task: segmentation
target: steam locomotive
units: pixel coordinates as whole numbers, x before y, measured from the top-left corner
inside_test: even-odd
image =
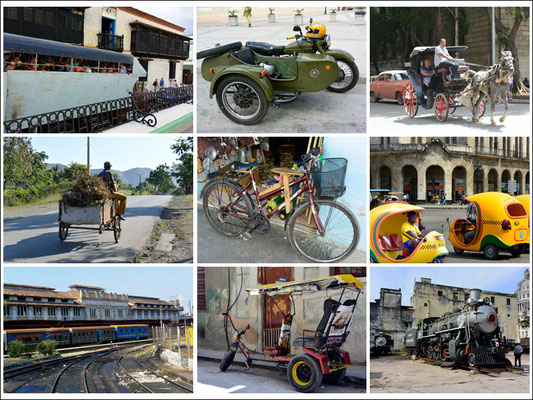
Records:
[[[374,336],[374,340],[371,344],[371,350],[372,354],[377,355],[386,355],[390,353],[391,349],[394,345],[394,341],[390,335],[386,335],[382,331]]]
[[[506,351],[502,341],[503,328],[498,327],[498,316],[488,296],[481,300],[481,289],[472,289],[469,293],[469,297],[462,310],[439,318],[425,318],[418,326],[407,331],[405,342],[406,348],[409,353],[421,357],[445,361],[450,361],[465,365],[474,366],[492,367],[509,365],[509,361],[505,358]]]

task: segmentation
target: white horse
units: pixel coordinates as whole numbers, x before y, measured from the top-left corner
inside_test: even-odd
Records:
[[[500,122],[504,123],[508,110],[508,102],[507,93],[510,83],[510,78],[514,73],[514,59],[510,51],[502,51],[501,56],[500,63],[491,67],[489,70],[479,71],[475,73],[470,84],[464,91],[471,89],[472,93],[471,106],[472,104],[472,119],[475,123],[479,121],[478,113],[480,104],[486,96],[490,100],[491,108],[491,124],[495,126],[494,114],[495,108],[500,96],[504,101],[505,109],[504,114],[500,117]]]

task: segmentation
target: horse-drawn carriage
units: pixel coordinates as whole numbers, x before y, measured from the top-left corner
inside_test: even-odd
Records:
[[[458,99],[471,82],[474,74],[466,64],[458,62],[458,69],[459,79],[452,79],[449,68],[437,68],[428,85],[423,84],[423,80],[420,71],[424,64],[425,59],[433,59],[435,52],[435,46],[430,46],[426,47],[415,47],[410,55],[411,66],[407,72],[410,82],[405,89],[403,98],[405,111],[409,118],[413,118],[417,115],[419,104],[426,108],[433,108],[436,117],[438,121],[443,122],[447,119],[448,115],[453,114],[457,108],[463,105]],[[451,54],[467,51],[468,46],[448,46],[447,49]],[[478,112],[479,117],[482,117],[485,111],[485,101],[480,102]]]

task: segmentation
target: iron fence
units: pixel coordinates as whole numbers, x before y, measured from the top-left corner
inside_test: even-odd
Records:
[[[184,103],[192,103],[193,97],[193,85],[188,85],[175,88],[165,88],[155,92],[143,93],[134,93],[127,97],[76,107],[12,120],[4,121],[4,133],[91,133],[100,132],[133,121],[153,127],[157,124],[157,119],[154,113]]]

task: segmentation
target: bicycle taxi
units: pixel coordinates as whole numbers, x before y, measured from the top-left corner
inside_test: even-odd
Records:
[[[249,368],[254,361],[272,363],[279,367],[287,369],[287,378],[296,390],[302,392],[312,392],[323,382],[331,384],[337,384],[341,382],[346,374],[346,370],[351,364],[349,352],[341,348],[350,332],[350,327],[359,295],[365,285],[350,274],[342,274],[316,279],[268,284],[246,289],[250,296],[270,296],[275,302],[278,295],[289,295],[291,299],[291,312],[284,315],[281,331],[277,345],[265,348],[263,353],[248,348],[243,341],[243,336],[250,327],[249,323],[242,331],[236,328],[231,318],[229,309],[223,314],[226,322],[230,322],[231,327],[235,334],[234,338],[220,364],[221,371],[226,371],[233,362],[238,351],[244,355],[246,364]],[[291,324],[296,313],[293,296],[304,296],[321,291],[327,291],[328,296],[341,290],[337,300],[330,298],[326,299],[323,304],[323,314],[315,331],[303,329],[303,335],[292,342],[292,346],[301,346],[303,354],[293,354],[291,346]],[[357,293],[356,297],[342,301],[346,290]],[[255,354],[264,356],[264,358],[254,358]],[[227,329],[226,336],[229,342]]]

